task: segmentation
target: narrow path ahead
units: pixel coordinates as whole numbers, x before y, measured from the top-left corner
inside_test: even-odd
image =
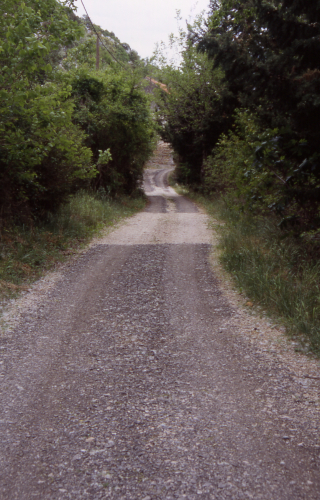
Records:
[[[207,225],[207,217],[193,204],[168,187],[167,178],[170,167],[146,171],[145,189],[149,197],[149,206],[145,210],[105,237],[64,270],[62,277],[31,312],[25,311],[18,326],[1,338],[2,348],[0,483],[0,498],[5,500],[126,499],[146,500],[165,499],[258,499],[287,500],[320,498],[319,449],[319,421],[311,419],[307,404],[300,405],[309,384],[319,384],[319,380],[311,379],[302,385],[284,365],[268,359],[239,333],[238,313],[221,292],[219,282],[210,268],[208,259],[212,236]]]

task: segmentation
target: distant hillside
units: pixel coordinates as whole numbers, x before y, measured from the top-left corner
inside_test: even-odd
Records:
[[[94,28],[98,33],[104,44],[114,55],[119,61],[126,62],[130,62],[134,63],[140,61],[141,59],[137,52],[131,48],[129,44],[121,42],[114,32],[111,32],[105,29],[102,29],[100,26],[93,23]],[[91,22],[87,15],[77,18],[81,24],[85,25],[85,26],[90,34],[94,34]]]

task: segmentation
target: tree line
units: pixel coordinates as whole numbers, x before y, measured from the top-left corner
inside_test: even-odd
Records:
[[[169,64],[160,48],[155,55],[153,65],[154,75],[168,86],[170,94],[158,93],[158,119],[162,136],[173,145],[178,164],[178,180],[210,194],[217,193],[241,210],[256,214],[267,214],[278,218],[280,227],[299,235],[307,234],[316,237],[320,224],[320,3],[313,0],[211,0],[209,16],[201,16],[185,29],[181,29],[177,39],[171,38],[171,43],[180,46],[181,59],[178,64]]]
[[[76,16],[73,0],[2,0],[0,7],[0,224],[23,223],[31,224],[46,217],[80,189],[94,190],[105,196],[116,196],[120,194],[133,194],[138,192],[144,163],[153,150],[155,133],[148,98],[143,89],[144,63],[128,44],[121,44],[115,34],[90,23],[87,17],[81,19]],[[96,72],[96,30],[103,44],[100,48],[100,70]]]

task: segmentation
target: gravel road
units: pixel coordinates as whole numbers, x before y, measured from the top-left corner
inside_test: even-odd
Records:
[[[285,363],[267,355],[257,344],[243,335],[243,314],[223,293],[221,282],[209,265],[209,256],[213,239],[206,215],[187,199],[177,195],[167,184],[168,166],[146,170],[145,189],[149,197],[149,204],[145,210],[93,244],[86,252],[63,267],[58,277],[39,294],[36,287],[13,326],[1,335],[0,498],[5,500],[126,499],[142,500],[171,499],[255,499],[269,500],[320,499],[319,443],[319,407],[305,395],[319,388],[318,375],[300,380]]]

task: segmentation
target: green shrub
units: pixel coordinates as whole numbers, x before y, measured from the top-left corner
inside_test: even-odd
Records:
[[[236,110],[235,123],[232,131],[227,134],[222,134],[216,146],[204,164],[205,178],[204,190],[208,193],[213,192],[223,193],[226,199],[240,209],[254,214],[263,213],[275,214],[280,217],[279,224],[281,228],[300,234],[315,230],[320,222],[320,206],[317,197],[317,177],[309,174],[317,164],[317,155],[305,160],[308,150],[304,140],[294,140],[290,130],[266,129],[264,131],[259,119],[247,110]]]
[[[91,151],[83,144],[84,134],[72,121],[73,105],[70,99],[71,89],[68,83],[50,63],[52,59],[51,55],[64,45],[66,46],[81,35],[82,31],[77,22],[71,20],[70,11],[55,0],[27,0],[18,4],[12,0],[4,0],[0,7],[0,38],[1,42],[0,59],[0,210],[1,218],[12,217],[29,222],[36,217],[43,217],[48,210],[55,210],[77,186],[81,181],[94,175],[91,159]]]
[[[94,75],[82,69],[75,77],[72,83],[76,106],[74,121],[87,133],[86,145],[91,148],[94,161],[97,167],[98,175],[94,178],[92,185],[95,189],[104,188],[109,195],[114,196],[119,193],[126,194],[131,194],[138,188],[142,180],[143,166],[152,153],[155,146],[155,131],[152,119],[149,100],[139,83],[141,76],[122,71],[106,70]],[[102,151],[110,151],[110,156],[106,162],[99,159]]]
[[[255,191],[258,191],[265,179],[264,173],[258,177],[252,177],[250,174],[250,169],[253,163],[255,150],[259,143],[259,134],[260,130],[256,120],[250,112],[238,110],[236,116],[234,127],[228,134],[222,134],[211,154],[204,164],[205,177],[204,188],[207,193],[213,192],[228,193],[234,198],[236,203],[247,202],[251,199]]]

